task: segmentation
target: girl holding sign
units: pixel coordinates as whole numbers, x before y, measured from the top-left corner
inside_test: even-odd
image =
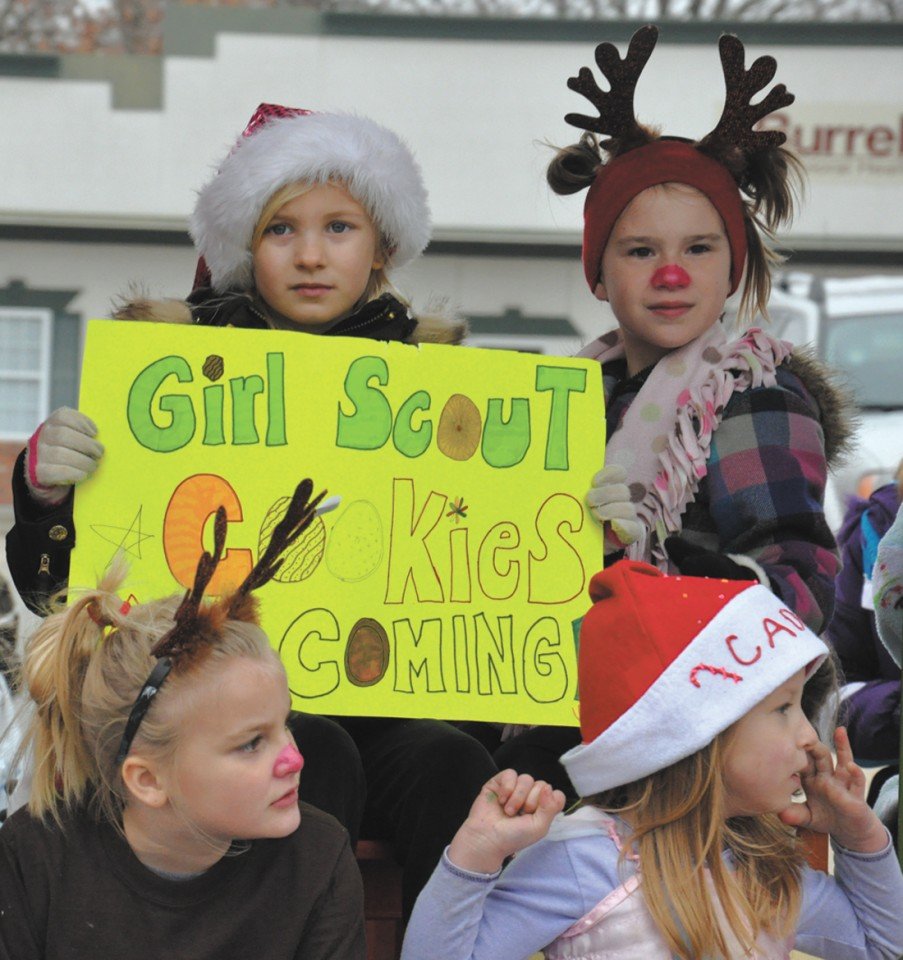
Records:
[[[214,326],[288,330],[327,336],[351,336],[390,341],[456,343],[464,336],[464,324],[441,317],[416,317],[388,288],[387,271],[417,258],[430,238],[430,217],[421,173],[409,149],[394,133],[361,116],[318,113],[266,104],[259,107],[241,137],[200,193],[189,225],[200,259],[193,292],[186,301],[130,302],[119,313],[119,317]],[[479,788],[496,769],[487,751],[474,739],[448,724],[429,720],[343,719],[342,727],[324,718],[296,714],[291,725],[307,759],[300,795],[335,814],[356,834],[366,789],[363,829],[369,836],[393,840],[395,854],[404,867],[404,907],[408,911]],[[103,452],[94,422],[80,412],[62,408],[38,428],[16,466],[13,479],[16,523],[6,540],[10,567],[21,594],[33,605],[66,582],[72,542],[72,486],[92,474]]]
[[[717,958],[789,958],[791,948],[832,960],[896,960],[903,951],[903,878],[887,831],[865,800],[865,776],[854,763],[844,730],[837,728],[835,763],[802,709],[804,687],[829,648],[769,590],[759,583],[666,575],[651,565],[624,559],[594,577],[590,589],[594,604],[582,622],[578,664],[582,742],[561,758],[583,801],[575,812],[556,817],[565,799],[546,784],[508,769],[487,783],[418,902],[407,931],[401,960],[523,960],[541,949],[548,960],[642,957],[646,960]],[[801,825],[831,835],[835,854],[834,878],[806,866],[794,828]]]
[[[0,957],[12,960],[67,958],[253,957],[259,960],[362,960],[365,956],[362,885],[346,831],[331,817],[298,801],[298,784],[304,762],[285,723],[291,703],[284,667],[258,624],[257,602],[251,593],[276,573],[283,553],[310,524],[317,510],[310,480],[302,482],[256,566],[235,592],[206,603],[202,597],[223,553],[227,522],[223,507],[216,513],[214,553],[201,556],[192,589],[184,595],[136,605],[115,594],[126,570],[121,566],[107,573],[96,589],[79,594],[68,609],[47,617],[27,647],[22,674],[35,706],[27,738],[37,759],[29,807],[18,810],[0,830]]]

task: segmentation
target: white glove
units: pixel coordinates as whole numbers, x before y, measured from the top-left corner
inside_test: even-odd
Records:
[[[82,481],[94,472],[104,451],[103,446],[96,440],[97,428],[93,421],[78,411],[67,407],[59,407],[41,425],[28,442],[25,459],[25,481],[31,496],[38,502],[48,506],[60,503],[67,496],[69,487]]]
[[[626,483],[627,477],[626,469],[617,463],[605,467],[594,476],[591,487],[586,496],[586,502],[596,520],[603,526],[605,533],[605,554],[621,551],[640,537],[644,526],[638,517],[635,505],[631,502],[629,489]]]

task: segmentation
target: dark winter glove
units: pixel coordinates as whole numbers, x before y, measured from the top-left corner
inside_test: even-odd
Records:
[[[734,580],[758,580],[753,570],[738,563],[725,554],[705,549],[689,543],[678,536],[669,536],[663,543],[670,559],[678,568],[682,575]]]

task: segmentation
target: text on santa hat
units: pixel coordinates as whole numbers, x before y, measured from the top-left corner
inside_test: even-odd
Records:
[[[774,649],[779,639],[793,639],[807,629],[803,621],[792,611],[782,607],[777,614],[780,620],[770,616],[763,617],[757,625],[741,637],[737,634],[728,634],[724,639],[725,648],[734,664],[744,667],[750,667],[759,662],[769,649]],[[691,670],[689,676],[690,682],[697,687],[701,687],[699,674],[704,673],[730,680],[735,683],[742,682],[743,675],[726,666],[700,663]]]

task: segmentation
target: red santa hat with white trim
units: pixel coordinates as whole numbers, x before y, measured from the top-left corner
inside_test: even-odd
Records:
[[[561,756],[562,763],[579,795],[588,796],[643,778],[697,752],[804,667],[808,677],[828,655],[828,648],[779,597],[757,582],[666,575],[649,564],[624,559],[594,576],[589,587],[593,605],[581,623],[578,662],[582,743]]]
[[[395,133],[365,117],[342,113],[323,113],[271,104],[260,104],[239,139],[209,182],[200,190],[188,229],[206,266],[198,269],[217,291],[250,288],[253,284],[251,242],[254,229],[267,202],[277,190],[294,182],[323,183],[339,180],[366,210],[389,246],[389,265],[397,269],[424,251],[431,236],[430,214],[421,171],[409,147]]]

